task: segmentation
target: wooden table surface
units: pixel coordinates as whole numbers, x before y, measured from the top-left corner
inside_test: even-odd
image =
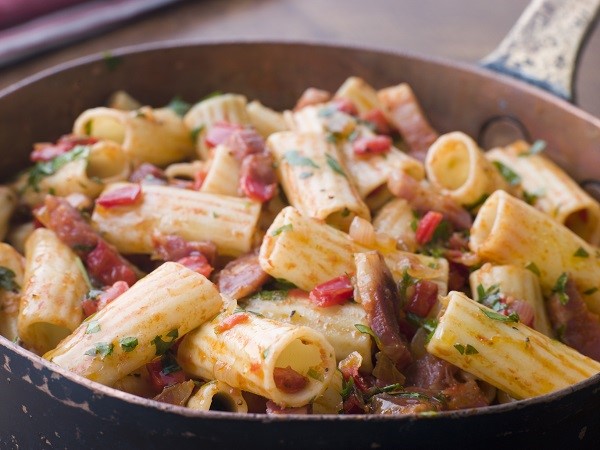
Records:
[[[527,4],[528,0],[509,0],[498,2],[475,0],[189,0],[182,3],[138,18],[103,34],[39,56],[0,70],[0,89],[41,70],[78,57],[114,48],[148,42],[169,40],[266,39],[316,40],[332,43],[351,44],[430,55],[460,61],[474,63],[494,49],[511,27]],[[582,56],[576,82],[580,107],[600,117],[600,29],[592,33],[588,46]]]

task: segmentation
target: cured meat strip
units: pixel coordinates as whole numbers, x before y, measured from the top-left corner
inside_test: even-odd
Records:
[[[371,328],[381,343],[381,351],[394,363],[398,370],[402,370],[413,360],[407,343],[400,332],[397,317],[396,305],[398,301],[396,285],[389,269],[386,265],[382,256],[377,252],[368,252],[355,255],[357,288],[358,296],[367,314],[367,319]]]
[[[258,248],[256,250],[246,254],[228,263],[218,275],[218,286],[221,293],[237,300],[258,291],[271,277],[267,273],[263,271],[259,263],[258,254]]]
[[[549,318],[559,338],[566,344],[583,354],[600,362],[600,315],[590,312],[581,295],[578,291],[573,281],[569,279],[566,284],[565,289],[566,299],[557,293],[552,296],[548,302],[548,310]]]

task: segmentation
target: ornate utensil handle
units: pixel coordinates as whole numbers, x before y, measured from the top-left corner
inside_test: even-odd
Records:
[[[600,0],[532,0],[506,37],[494,51],[481,60],[480,64],[490,69],[528,82],[544,89],[560,97],[573,102],[575,98],[573,83],[577,68],[579,55],[586,42],[588,35],[597,21],[600,8]]]

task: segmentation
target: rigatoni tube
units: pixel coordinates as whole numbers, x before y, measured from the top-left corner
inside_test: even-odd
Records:
[[[546,294],[551,293],[563,273],[567,273],[575,283],[580,291],[589,293],[583,297],[588,307],[596,313],[600,313],[600,291],[592,291],[600,286],[600,256],[596,249],[566,227],[535,208],[503,191],[496,191],[481,207],[471,229],[469,245],[472,251],[485,260],[499,264],[511,264],[530,269],[539,274],[541,285]]]
[[[180,337],[216,315],[222,307],[223,301],[216,287],[203,276],[177,263],[167,262],[142,279],[88,320],[84,322],[54,350],[43,356],[60,366],[99,383],[110,385],[162,353]]]
[[[24,275],[24,259],[11,245],[4,243],[0,243],[0,278],[2,281],[2,287],[0,287],[0,335],[1,335],[12,341],[17,338],[18,334],[17,323],[21,293]]]
[[[354,303],[347,303],[343,305],[336,305],[324,308],[318,306],[305,295],[297,293],[292,290],[285,293],[264,291],[254,295],[241,304],[246,310],[258,313],[270,319],[297,325],[308,326],[322,333],[333,347],[338,362],[345,358],[353,351],[358,351],[363,359],[362,369],[370,373],[372,369],[372,348],[370,336],[359,331],[354,325],[368,325],[365,310],[361,305]]]
[[[72,250],[58,238],[54,232],[45,228],[39,228],[32,233],[25,243],[25,270],[23,291],[19,310],[18,323],[19,336],[27,346],[40,354],[52,349],[64,338],[77,328],[83,319],[81,300],[89,289],[82,263]]]
[[[233,314],[223,313],[213,320],[201,326],[186,336],[178,348],[178,360],[182,368],[188,373],[208,380],[215,379],[226,383],[234,387],[266,397],[281,406],[303,406],[324,392],[335,370],[335,357],[333,348],[321,334],[311,328],[287,324],[263,318],[248,312],[234,312]]]
[[[141,199],[133,204],[107,208],[97,204],[92,216],[92,221],[97,230],[122,253],[134,253],[151,254],[154,250],[152,238],[153,233],[174,234],[190,241],[211,240],[216,244],[219,252],[226,255],[237,256],[251,250],[252,240],[261,209],[261,204],[246,199],[164,186],[143,185]],[[105,193],[128,185],[124,183],[117,183],[107,187]]]
[[[571,348],[536,331],[518,322],[513,322],[458,292],[452,291],[449,295],[441,300],[445,305],[434,333],[426,347],[428,352],[455,365],[500,389],[517,399],[529,398],[562,389],[584,380],[600,372],[600,363],[581,354]]]

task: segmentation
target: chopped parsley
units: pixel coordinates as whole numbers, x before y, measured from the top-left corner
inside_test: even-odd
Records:
[[[103,360],[106,356],[110,356],[113,352],[114,346],[112,343],[96,343],[95,346],[85,352],[85,355],[92,356],[100,355]]]
[[[258,292],[249,297],[249,299],[255,299],[267,301],[281,301],[286,299],[288,294],[288,290],[265,290]]]
[[[293,230],[293,225],[291,224],[286,224],[278,228],[271,233],[273,237],[274,236],[277,236],[282,233],[285,232]]]
[[[173,344],[178,337],[178,329],[174,329],[168,332],[166,336],[171,338],[170,342],[162,339],[162,336],[158,335],[150,342],[157,348],[155,354],[158,356],[164,355],[167,351]]]
[[[317,369],[319,368],[310,367],[308,371],[307,370],[307,374],[309,377],[322,382],[324,379],[322,372],[319,370]]]
[[[377,346],[380,350],[382,348],[382,344],[380,340],[380,339],[370,327],[362,324],[354,324],[355,328],[360,332],[364,334],[368,334],[369,335],[374,339]]]
[[[502,299],[502,295],[500,292],[500,288],[498,284],[494,284],[490,286],[486,289],[481,283],[477,287],[478,302],[486,305],[492,307],[498,303]]]
[[[573,256],[582,258],[586,258],[589,257],[589,253],[582,247],[579,247]]]
[[[121,347],[123,351],[127,353],[132,351],[137,347],[138,343],[138,339],[135,337],[124,337],[119,340],[120,347]]]
[[[520,319],[518,313],[514,312],[513,312],[508,315],[501,314],[493,311],[489,311],[485,309],[481,308],[481,310],[488,318],[502,322],[519,322]]]
[[[496,167],[504,179],[511,185],[518,185],[521,181],[520,176],[510,168],[499,161],[493,161],[494,166]]]
[[[288,164],[295,166],[303,166],[308,167],[319,168],[319,166],[311,159],[307,157],[302,156],[298,150],[291,150],[284,153],[284,158]]]
[[[93,320],[88,323],[85,333],[86,334],[93,334],[99,332],[101,329],[99,322],[97,320]]]
[[[341,215],[343,217],[348,217],[350,215],[351,211],[346,207],[342,210]]]
[[[540,196],[540,195],[535,193],[531,193],[525,190],[523,192],[523,198],[527,204],[532,205],[534,205]]]
[[[90,148],[89,146],[76,146],[71,150],[54,158],[49,161],[42,161],[35,164],[28,172],[27,187],[33,188],[35,192],[39,192],[39,183],[45,178],[54,174],[64,166],[69,163],[80,159],[84,159],[89,156]]]
[[[563,272],[558,278],[552,291],[558,295],[559,300],[562,305],[566,305],[569,301],[569,297],[566,291],[566,285],[568,280],[568,276],[566,272]]]
[[[183,100],[179,96],[175,96],[170,102],[167,107],[174,111],[178,116],[182,117],[191,109],[191,105]]]
[[[204,125],[200,125],[200,126],[193,128],[190,132],[190,137],[193,142],[196,142],[197,138],[204,128]]]
[[[311,177],[315,174],[312,172],[301,172],[299,176],[300,179],[306,179]]]
[[[535,263],[533,262],[531,262],[524,267],[529,270],[539,277],[541,276],[541,273],[539,269]]]
[[[454,345],[454,348],[462,355],[472,355],[477,354],[479,353],[476,348],[469,344],[466,345],[466,348],[463,344],[458,343]]]
[[[335,158],[328,154],[325,154],[327,163],[330,168],[335,172],[342,176],[346,177],[346,175],[339,163]]]
[[[0,288],[4,289],[8,291],[17,292],[20,290],[20,286],[16,283],[14,279],[16,275],[15,272],[8,268],[0,265]]]

